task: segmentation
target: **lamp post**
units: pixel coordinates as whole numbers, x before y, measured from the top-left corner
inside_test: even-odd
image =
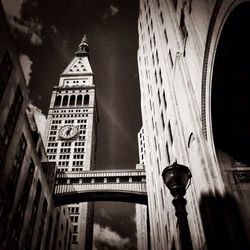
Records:
[[[186,199],[182,196],[184,196],[189,185],[191,181],[191,173],[188,167],[178,164],[176,161],[174,164],[167,167],[163,170],[162,175],[164,183],[170,191],[171,194],[174,198],[172,202],[175,208],[175,214],[177,218],[177,222],[179,230],[181,245],[182,250],[193,250],[192,245],[189,227],[187,218],[187,214],[185,206],[186,206]]]

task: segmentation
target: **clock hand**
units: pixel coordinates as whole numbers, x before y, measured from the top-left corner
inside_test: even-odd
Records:
[[[71,132],[72,128],[70,128],[66,131],[66,135],[70,135],[70,130]]]

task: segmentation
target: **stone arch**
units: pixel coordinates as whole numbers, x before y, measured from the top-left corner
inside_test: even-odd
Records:
[[[231,12],[226,21],[221,32],[217,47],[214,61],[211,91],[211,118],[213,139],[217,157],[222,157],[232,164],[235,160],[246,165],[250,165],[250,155],[246,146],[250,138],[250,119],[248,115],[250,108],[250,48],[250,39],[247,31],[249,27],[250,19],[250,2],[246,2],[240,4]]]
[[[63,194],[58,194],[53,197],[56,206],[58,206],[76,203],[82,202],[101,201],[109,201],[128,202],[138,204],[148,205],[147,204],[147,195],[146,193],[131,191],[121,191],[101,190],[95,190],[97,191],[74,192]]]
[[[208,149],[211,150],[211,163],[208,167],[210,176],[218,178],[213,182],[216,190],[222,191],[223,197],[229,193],[239,197],[239,206],[244,212],[244,224],[249,230],[250,222],[249,206],[250,202],[249,195],[249,184],[247,178],[247,166],[250,166],[250,160],[249,153],[246,146],[250,138],[250,119],[248,115],[250,108],[250,75],[249,71],[250,65],[250,40],[247,32],[250,21],[250,1],[238,1],[217,1],[217,9],[214,17],[214,24],[208,35],[205,52],[202,79],[202,94],[201,98],[202,116],[202,130],[204,139],[208,141]],[[236,218],[237,213],[234,211],[230,211],[226,220],[221,222],[224,228],[229,227],[234,228],[233,223],[229,218]],[[218,210],[222,215],[228,206],[223,200],[221,207]],[[216,222],[216,215],[211,215],[208,210],[209,216],[213,217]],[[212,193],[210,199],[217,201]],[[238,166],[246,169],[239,172]],[[227,242],[238,241],[238,239],[232,239]],[[235,229],[233,235],[237,236],[237,230]],[[239,242],[244,242],[244,236]],[[238,217],[239,224],[243,225]],[[216,229],[216,223],[212,227]],[[212,232],[211,227],[208,231]]]

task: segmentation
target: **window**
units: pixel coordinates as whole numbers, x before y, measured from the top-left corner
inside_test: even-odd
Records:
[[[160,93],[158,89],[158,97],[159,105],[161,105],[161,102]]]
[[[184,9],[182,9],[181,14],[180,23],[180,27],[181,33],[183,37],[184,43],[184,49],[185,51],[186,41],[188,36],[188,32],[185,24],[185,18]],[[185,56],[185,53],[184,54]]]
[[[84,155],[83,154],[79,155],[81,154],[77,155],[73,155],[73,159],[84,159]]]
[[[167,33],[165,28],[164,31],[164,35],[166,43],[168,44],[168,38]]]
[[[129,177],[120,177],[120,182],[129,182]]]
[[[159,60],[158,51],[156,49],[156,56],[157,64],[159,64]]]
[[[67,106],[68,104],[68,96],[66,94],[63,98],[63,103],[62,104],[63,106]]]
[[[77,98],[77,105],[82,105],[82,95],[78,95]]]
[[[73,232],[78,232],[78,225],[74,225],[73,228]]]
[[[167,108],[167,104],[166,100],[165,91],[163,91],[163,98],[165,110]]]
[[[178,0],[172,0],[174,7],[174,9],[177,9]]]
[[[160,13],[160,17],[162,25],[164,22],[163,15],[161,11]]]
[[[116,181],[116,177],[107,177],[107,182],[109,183],[112,182],[110,183],[115,183]]]
[[[61,101],[62,97],[61,96],[57,96],[55,102],[55,106],[60,106],[61,105]]]
[[[169,135],[171,143],[172,145],[173,141],[173,137],[172,134],[171,125],[169,121],[168,125]]]
[[[95,183],[104,183],[104,178],[102,177],[96,177],[95,179]]]
[[[158,81],[157,74],[155,70],[155,78],[156,84]]]
[[[73,235],[72,239],[72,243],[76,243],[77,241],[77,235]]]
[[[168,144],[166,141],[166,154],[167,162],[170,163],[170,157]]]
[[[171,51],[169,51],[169,57],[171,65],[172,68],[173,66],[173,61]]]
[[[162,85],[163,80],[162,77],[161,68],[159,71],[160,84]]]
[[[74,106],[75,104],[75,95],[72,95],[70,98],[70,106]]]
[[[85,95],[84,98],[84,105],[88,105],[89,103],[89,95]]]
[[[163,112],[161,112],[161,117],[163,129],[165,129],[165,125]]]
[[[13,65],[8,51],[7,50],[0,65],[0,101],[3,95],[4,91],[4,90],[6,86],[12,71],[13,67]]]

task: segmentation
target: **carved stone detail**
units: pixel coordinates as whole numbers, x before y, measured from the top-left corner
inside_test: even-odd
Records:
[[[234,171],[233,173],[236,183],[250,183],[250,171]]]
[[[220,7],[222,3],[222,0],[217,0],[214,8],[209,26],[207,35],[206,42],[204,57],[203,63],[202,78],[202,87],[201,92],[202,90],[201,97],[201,111],[202,129],[202,133],[204,137],[205,140],[207,140],[207,133],[206,114],[206,90],[207,74],[208,62],[211,44],[213,32],[215,25],[216,20],[219,10]]]

